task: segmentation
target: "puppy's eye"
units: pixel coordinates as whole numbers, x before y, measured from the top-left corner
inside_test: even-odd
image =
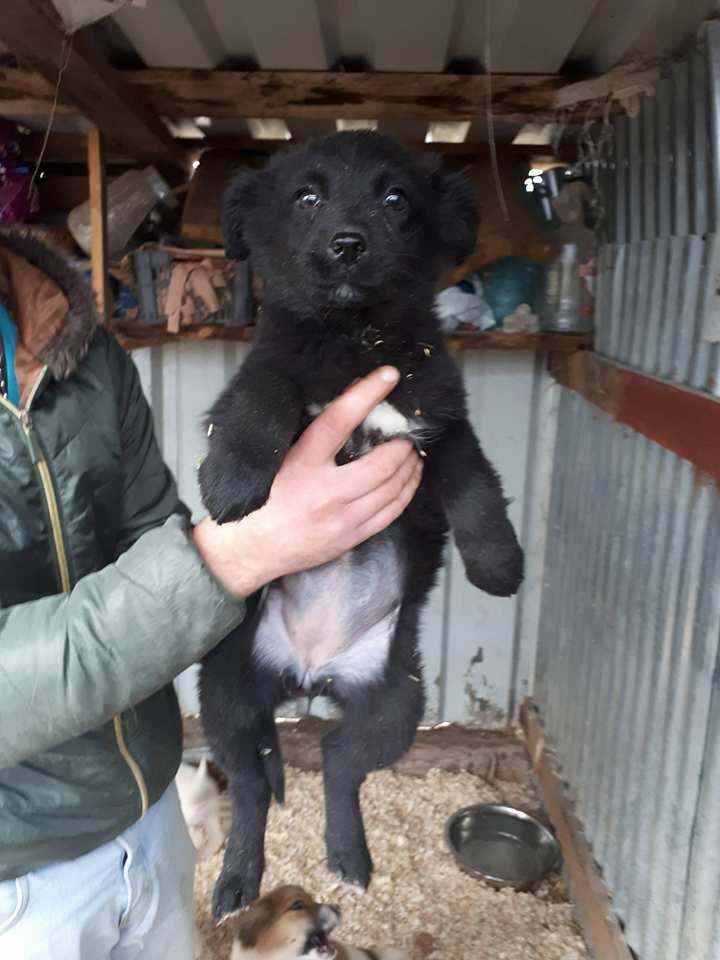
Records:
[[[407,207],[407,199],[401,191],[393,189],[389,191],[384,198],[383,205],[388,208],[399,212],[405,210]]]
[[[321,200],[319,193],[314,189],[306,187],[300,190],[296,195],[295,201],[298,206],[303,209],[310,209],[316,207],[320,204]]]
[[[305,903],[301,900],[297,900],[291,903],[288,909],[291,911],[299,911],[305,909]]]

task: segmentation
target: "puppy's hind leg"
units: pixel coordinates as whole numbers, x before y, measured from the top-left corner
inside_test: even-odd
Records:
[[[343,702],[343,718],[339,726],[324,738],[323,747],[326,817],[326,843],[329,868],[348,883],[367,888],[370,882],[373,866],[366,839],[359,799],[359,789],[369,773],[391,766],[411,747],[424,710],[424,694],[419,662],[414,658],[412,665],[397,663],[387,666],[385,680],[371,687],[356,687]]]
[[[201,678],[201,699],[203,723],[213,755],[226,774],[232,806],[232,824],[224,856],[223,866],[213,894],[213,915],[218,918],[252,902],[259,894],[264,867],[264,841],[267,817],[272,795],[281,803],[285,797],[282,760],[274,717],[274,709],[281,699],[280,684],[274,676],[255,669],[250,658],[251,639],[244,635],[241,627],[204,660]]]

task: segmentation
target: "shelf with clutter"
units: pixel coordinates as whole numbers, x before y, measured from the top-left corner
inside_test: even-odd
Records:
[[[245,264],[224,258],[219,212],[223,188],[239,165],[262,166],[276,145],[271,142],[264,152],[241,143],[203,149],[182,176],[177,171],[124,161],[108,153],[95,128],[87,136],[84,166],[76,162],[83,154],[60,160],[52,148],[36,178],[29,177],[32,136],[11,125],[3,128],[7,156],[13,155],[24,174],[15,178],[16,196],[1,227],[31,231],[83,267],[94,289],[99,312],[127,350],[181,341],[250,341],[262,300],[262,283]],[[449,168],[462,168],[475,187],[482,215],[474,253],[462,264],[442,277],[436,305],[450,346],[458,350],[517,350],[566,353],[591,347],[593,239],[587,220],[589,190],[581,173],[561,161],[549,148],[530,151],[505,144],[498,149],[506,191],[497,192],[490,165],[472,144],[463,152],[432,144]],[[567,300],[571,315],[561,320],[559,298]],[[67,137],[58,149],[68,149]]]

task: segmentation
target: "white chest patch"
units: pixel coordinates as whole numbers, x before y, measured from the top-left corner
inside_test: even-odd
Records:
[[[401,436],[408,436],[421,443],[427,432],[426,424],[422,419],[405,417],[394,405],[387,401],[383,401],[375,407],[361,424],[360,429],[366,436],[372,434],[379,433],[386,438],[391,438]],[[307,413],[314,418],[320,413],[323,408],[315,403],[307,406]]]
[[[385,401],[374,408],[363,423],[363,428],[367,431],[378,431],[385,436],[394,436],[400,434],[406,434],[411,432],[411,422],[404,416],[389,402]]]

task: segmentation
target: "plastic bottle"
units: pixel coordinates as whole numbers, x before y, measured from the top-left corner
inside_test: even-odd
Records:
[[[550,266],[547,273],[543,306],[541,312],[541,324],[543,330],[555,332],[585,332],[591,328],[591,318],[587,317],[581,309],[582,292],[581,287],[580,267],[577,244],[563,244],[560,254]]]

